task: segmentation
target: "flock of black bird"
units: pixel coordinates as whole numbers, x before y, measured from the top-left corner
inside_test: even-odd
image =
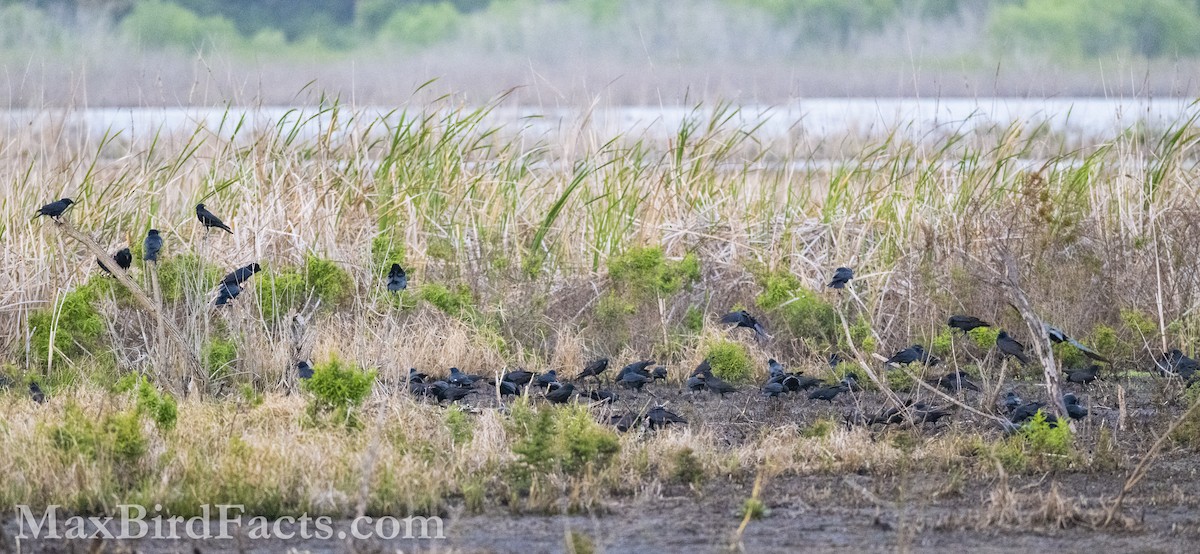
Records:
[[[492,385],[499,396],[517,396],[536,389],[547,402],[558,404],[570,402],[577,395],[594,402],[614,404],[619,398],[619,393],[598,387],[611,362],[605,357],[588,363],[572,381],[560,382],[555,369],[539,374],[520,369],[507,372],[495,379],[465,373],[453,367],[445,379],[435,379],[411,367],[407,380],[409,393],[441,403],[461,401],[483,384]],[[799,371],[788,372],[777,360],[768,360],[768,379],[758,389],[763,396],[774,398],[796,393],[806,393],[809,399],[832,403],[841,393],[861,390],[857,375],[850,371],[834,384]],[[934,423],[953,414],[951,410],[908,399],[902,409],[893,407],[872,415],[856,413],[845,416],[849,424],[899,424],[909,417],[913,423]],[[649,359],[626,364],[610,382],[632,391],[641,392],[648,386],[667,379],[667,369]],[[652,408],[613,415],[611,422],[623,431],[640,424],[655,428],[687,421],[658,404]],[[739,392],[738,388],[714,374],[707,358],[693,370],[684,384],[693,393],[707,391],[720,397]],[[250,263],[227,274],[218,284],[214,306],[224,306],[239,296],[245,283],[262,269],[258,263]],[[1190,383],[1199,376],[1200,364],[1175,348],[1156,360],[1161,373],[1175,375]],[[1024,423],[1045,407],[1043,402],[1022,400],[1015,391],[1007,391],[1002,404],[1012,423]],[[941,360],[926,351],[922,345],[916,343],[886,358],[885,366],[890,369],[909,364],[938,365]],[[980,392],[979,388],[964,371],[955,371],[926,381],[931,385],[953,393]],[[748,311],[740,310],[721,316],[720,322],[751,330],[759,341],[770,337],[764,327]],[[1031,363],[1024,345],[1001,329],[997,334],[996,347],[1002,357],[1011,357],[1023,364]],[[1109,360],[1053,326],[1045,325],[1046,336],[1054,343],[1068,343],[1092,360],[1109,364]],[[1100,378],[1100,365],[1093,364],[1086,368],[1065,370],[1066,382],[1087,385]],[[157,263],[164,242],[158,230],[151,229],[145,239],[143,260]],[[952,315],[946,325],[965,333],[992,325],[972,316]],[[407,275],[399,264],[391,264],[385,283],[389,292],[400,292],[408,287]],[[216,228],[232,233],[230,227],[200,203],[194,212],[206,231]],[[75,203],[68,197],[42,206],[33,217],[46,216],[57,220]],[[1063,395],[1063,403],[1072,419],[1086,418],[1088,411],[1072,393]],[[838,267],[827,287],[842,290],[855,277],[852,268]],[[130,248],[124,248],[112,255],[117,266],[126,271],[133,263]],[[300,379],[312,378],[314,368],[305,360],[295,367]],[[46,397],[36,382],[29,384],[30,396],[40,404]],[[837,353],[830,356],[829,365],[836,370],[843,361]],[[1045,419],[1052,424],[1057,423],[1051,413]],[[585,386],[591,379],[597,386]]]

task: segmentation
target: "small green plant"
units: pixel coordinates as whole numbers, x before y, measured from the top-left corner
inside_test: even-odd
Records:
[[[702,464],[691,448],[685,447],[675,452],[672,458],[673,465],[672,478],[678,482],[689,485],[694,485],[698,484],[703,480],[705,473]]]
[[[216,287],[218,282],[223,276],[220,269],[216,266],[200,259],[198,255],[188,253],[160,258],[157,268],[159,282],[164,302],[177,303],[185,299],[189,293],[200,296],[207,295],[210,290]]]
[[[137,411],[125,411],[108,413],[98,420],[85,414],[77,405],[71,404],[67,406],[63,422],[50,430],[52,442],[59,451],[95,461],[108,461],[117,463],[136,464],[148,450],[148,441],[144,435]]]
[[[942,329],[930,342],[930,347],[929,352],[937,356],[943,357],[950,356],[953,351],[953,343],[956,338],[954,334],[958,332],[948,327]]]
[[[276,322],[281,321],[304,306],[307,301],[319,300],[322,307],[329,308],[341,305],[350,299],[356,290],[352,277],[333,261],[309,254],[306,258],[303,268],[264,268],[254,279],[255,286],[260,308],[265,319]]]
[[[312,395],[307,410],[308,420],[318,424],[323,416],[328,416],[329,422],[355,429],[360,425],[357,410],[370,392],[376,375],[375,371],[367,371],[346,365],[335,357],[314,367],[312,378],[305,380],[303,386]]]
[[[202,350],[201,361],[208,374],[210,379],[220,379],[232,373],[238,357],[238,351],[236,343],[232,340],[213,337],[205,344]]]
[[[802,436],[806,438],[824,438],[830,435],[835,427],[835,423],[828,419],[818,419],[801,431]]]
[[[137,413],[149,417],[157,426],[160,430],[168,431],[174,428],[178,417],[178,409],[176,400],[172,395],[158,391],[144,376],[140,381],[137,388]]]
[[[390,234],[386,233],[381,233],[373,238],[371,242],[371,259],[374,266],[379,269],[381,275],[385,275],[393,263],[401,264],[405,263],[405,242]]]
[[[102,348],[106,341],[107,325],[103,317],[94,307],[98,297],[98,283],[90,282],[61,296],[54,307],[36,310],[30,313],[28,322],[31,329],[32,353],[35,362],[43,364],[48,360],[51,346],[58,355],[73,359],[88,353],[95,353]]]
[[[732,341],[720,340],[710,344],[706,350],[706,357],[709,361],[713,374],[720,378],[731,382],[740,383],[748,382],[753,376],[753,361],[744,345]]]
[[[239,393],[242,402],[249,407],[259,407],[264,401],[264,396],[250,383],[245,383],[240,386]]]
[[[870,323],[866,318],[860,316],[849,328],[852,342],[854,346],[859,350],[865,352],[874,352],[877,345]],[[838,341],[839,349],[844,351],[849,349],[843,332],[838,335]]]
[[[825,349],[839,344],[842,337],[840,320],[833,306],[803,286],[797,278],[787,273],[776,272],[766,274],[762,279],[764,289],[755,300],[758,307],[779,316],[793,336],[815,341],[814,348]]]
[[[1120,316],[1123,326],[1131,332],[1141,336],[1151,336],[1157,333],[1158,326],[1150,316],[1136,309],[1120,309]]]
[[[619,441],[613,431],[596,423],[586,406],[545,407],[539,410],[533,409],[525,399],[520,399],[512,405],[510,430],[517,439],[512,449],[518,460],[508,469],[514,485],[521,491],[527,491],[535,477],[557,471],[569,476],[579,476],[591,470],[600,469],[608,465],[619,450]]]
[[[445,414],[445,421],[455,445],[461,445],[470,441],[472,437],[472,426],[467,414],[463,411],[461,407],[456,404],[448,408]]]
[[[968,336],[975,342],[976,346],[983,350],[991,350],[995,345],[1000,329],[989,327],[978,327],[968,332]]]
[[[1056,471],[1069,467],[1074,458],[1071,450],[1072,438],[1069,426],[1049,422],[1045,413],[1039,410],[1032,419],[1025,423],[1018,434],[1013,435],[998,443],[993,449],[993,454],[1008,471],[1021,472],[1028,470],[1043,471]]]
[[[742,504],[737,513],[738,518],[744,518],[748,517],[753,520],[756,520],[768,516],[770,511],[762,501],[756,498],[748,498]]]
[[[428,283],[420,288],[420,297],[443,312],[453,317],[470,319],[477,315],[471,290],[467,285],[460,283],[451,288],[439,283]]]
[[[684,328],[695,333],[697,333],[703,330],[705,320],[703,311],[698,306],[690,306],[686,312],[683,318],[682,324]]]
[[[700,265],[698,257],[690,252],[681,260],[675,261],[667,260],[661,247],[633,247],[620,254],[612,256],[608,262],[609,276],[616,285],[640,296],[665,296],[673,294],[700,280]]]

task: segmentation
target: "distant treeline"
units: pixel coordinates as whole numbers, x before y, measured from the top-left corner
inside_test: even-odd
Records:
[[[653,26],[655,17],[671,11],[703,10],[728,13],[732,19],[755,13],[774,34],[786,36],[793,52],[811,48],[853,51],[862,39],[887,31],[923,23],[922,29],[977,29],[978,41],[990,47],[1082,59],[1114,54],[1127,54],[1151,58],[1192,56],[1200,53],[1200,0],[587,0],[23,0],[0,0],[0,47],[28,37],[30,24],[92,24],[102,21],[145,48],[217,46],[229,49],[248,48],[260,53],[265,49],[295,47],[333,52],[389,44],[420,48],[460,38],[473,22],[517,26],[532,13],[571,14],[597,29],[629,27],[636,23]],[[552,24],[557,18],[545,16],[534,20]]]

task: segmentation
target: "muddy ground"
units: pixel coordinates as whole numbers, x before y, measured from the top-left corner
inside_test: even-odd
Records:
[[[1185,407],[1170,399],[1170,384],[1154,377],[1106,381],[1088,388],[1069,385],[1092,410],[1089,419],[1074,424],[1076,448],[1092,448],[1102,427],[1111,431],[1119,454],[1118,469],[1074,468],[1060,472],[1011,475],[974,468],[955,474],[921,468],[875,468],[855,473],[823,472],[778,475],[764,482],[760,497],[769,510],[765,517],[751,521],[739,537],[739,508],[752,492],[754,476],[711,477],[697,487],[653,482],[631,497],[607,499],[599,513],[580,515],[516,515],[502,506],[492,506],[482,515],[468,515],[454,506],[445,515],[445,539],[348,541],[338,540],[234,540],[101,542],[92,540],[20,542],[21,552],[143,551],[148,552],[274,552],[288,549],[317,552],[564,552],[572,532],[602,552],[717,552],[741,548],[748,552],[840,551],[990,552],[997,551],[1200,552],[1200,482],[1197,478],[1198,454],[1171,441],[1124,503],[1121,521],[1099,527],[1107,506],[1157,436]],[[622,392],[616,409],[637,409],[651,402],[664,402],[694,425],[711,429],[727,444],[738,444],[773,426],[797,424],[799,429],[821,418],[841,419],[858,408],[869,412],[883,403],[878,392],[843,396],[830,405],[796,396],[768,400],[749,388],[723,398],[679,391],[677,386],[659,384],[642,393]],[[897,433],[981,435],[993,440],[1003,433],[981,417],[961,411],[948,421],[914,430],[874,427],[873,440],[893,440]],[[16,519],[10,515],[3,526],[2,549],[16,551]],[[1027,380],[1015,388],[1026,399],[1041,398],[1039,383]],[[494,408],[494,398],[478,392],[467,404],[480,409]],[[1012,503],[1006,517],[998,506],[997,491],[1010,491]],[[1126,399],[1124,428],[1120,428],[1119,387]],[[979,394],[970,393],[965,400],[974,407],[987,406]],[[349,521],[339,521],[334,528],[348,528]]]

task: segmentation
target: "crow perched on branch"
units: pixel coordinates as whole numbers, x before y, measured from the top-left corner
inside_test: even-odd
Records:
[[[948,323],[949,327],[962,330],[964,332],[968,332],[974,329],[984,327],[990,327],[990,324],[975,317],[962,315],[954,315],[949,318]]]
[[[852,269],[847,267],[840,267],[836,269],[832,279],[828,286],[829,287],[837,289],[843,289],[850,280],[854,278],[854,273]]]
[[[75,203],[71,198],[63,198],[62,199],[49,203],[39,208],[31,220],[41,216],[48,216],[57,221],[69,207]]]

